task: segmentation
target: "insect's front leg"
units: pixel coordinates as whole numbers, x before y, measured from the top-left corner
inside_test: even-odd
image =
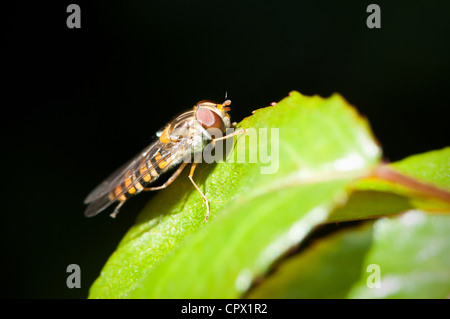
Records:
[[[219,138],[216,138],[212,139],[211,143],[215,146],[216,141],[223,140],[227,139],[234,136],[245,133],[249,130],[245,129],[242,129],[244,130],[237,131],[224,136]]]

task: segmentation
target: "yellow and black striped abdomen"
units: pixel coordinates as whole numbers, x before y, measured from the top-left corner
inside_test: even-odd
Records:
[[[130,177],[125,178],[119,185],[118,184],[109,195],[110,200],[115,198],[120,201],[124,201],[129,198],[141,192],[145,186],[157,180],[170,166],[174,161],[173,157],[168,155],[164,157],[161,154],[159,150],[148,160],[140,162],[135,168],[133,174],[126,174]]]

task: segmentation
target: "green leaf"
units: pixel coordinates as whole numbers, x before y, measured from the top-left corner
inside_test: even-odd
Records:
[[[346,205],[335,210],[329,217],[329,222],[340,222],[350,220],[357,220],[392,215],[412,209],[419,209],[429,211],[450,212],[450,147],[413,156],[385,166],[380,166],[370,177],[354,181],[352,187],[354,191]]]
[[[258,286],[254,288],[248,296],[250,298],[448,298],[450,294],[450,242],[447,237],[450,230],[450,215],[432,215],[417,211],[410,211],[398,217],[380,219],[374,223],[369,223],[359,228],[342,231],[318,241],[301,253],[285,262],[270,276]],[[375,285],[379,273],[379,288]]]
[[[326,100],[317,96],[307,97],[293,91],[290,96],[274,106],[258,110],[254,115],[242,121],[238,127],[255,129],[237,139],[235,147],[226,160],[234,158],[234,163],[222,162],[212,167],[200,166],[193,176],[211,202],[211,217],[208,223],[204,222],[205,206],[184,173],[167,189],[163,190],[149,202],[106,265],[90,291],[90,298],[204,298],[239,297],[254,279],[265,274],[273,262],[302,240],[315,226],[326,221],[330,211],[346,201],[348,184],[354,179],[368,174],[379,162],[380,150],[374,140],[366,121],[337,94]],[[254,163],[241,163],[252,151],[256,152],[258,161]],[[272,174],[261,174],[270,167],[274,168]],[[271,163],[267,163],[264,154],[272,155]],[[280,139],[272,141],[278,132]],[[269,136],[265,135],[264,128],[268,128]],[[267,141],[267,149],[262,142]]]
[[[425,153],[411,156],[403,160],[390,164],[391,168],[404,174],[415,178],[426,183],[431,183],[436,186],[446,190],[450,191],[450,147],[447,147],[440,150],[432,151]]]

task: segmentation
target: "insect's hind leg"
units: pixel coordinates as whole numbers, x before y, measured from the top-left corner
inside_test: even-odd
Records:
[[[187,164],[186,162],[183,162],[181,165],[167,181],[162,185],[157,187],[152,187],[142,189],[145,191],[154,191],[166,188],[167,187],[178,177],[183,170],[184,168]]]
[[[165,188],[171,184],[180,174],[184,168],[187,164],[188,163],[183,162],[181,165],[167,181],[162,185],[157,187],[146,188],[142,189],[145,191],[153,191]],[[115,218],[119,212],[119,210],[126,200],[122,200],[116,207],[113,212],[109,215],[113,218]]]
[[[120,207],[124,204],[126,200],[122,200],[116,207],[113,212],[113,213],[110,214],[110,217],[115,218],[119,212]]]

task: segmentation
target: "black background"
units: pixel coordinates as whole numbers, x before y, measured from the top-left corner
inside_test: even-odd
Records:
[[[85,298],[90,285],[142,207],[153,194],[146,194],[131,200],[114,221],[105,213],[89,220],[83,216],[83,199],[103,178],[149,143],[154,132],[179,112],[204,99],[223,101],[226,91],[232,102],[232,120],[239,121],[253,110],[282,99],[293,89],[305,94],[328,96],[338,91],[368,118],[376,135],[383,146],[386,158],[392,161],[448,145],[448,79],[450,72],[449,21],[450,3],[445,1],[376,1],[381,8],[382,29],[367,29],[367,1],[77,1],[81,8],[81,29],[69,29],[66,25],[68,1],[20,2],[14,5],[2,5],[2,54],[1,136],[2,154],[1,293],[8,298]],[[82,289],[66,288],[66,267],[73,263],[81,266]]]

